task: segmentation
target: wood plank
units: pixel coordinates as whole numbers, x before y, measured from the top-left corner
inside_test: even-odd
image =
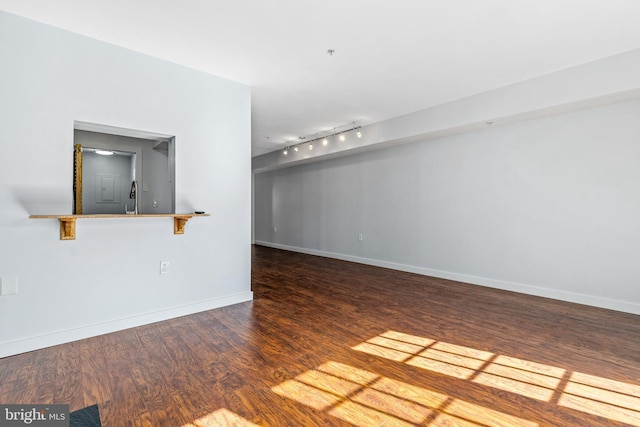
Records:
[[[80,357],[80,362],[79,366],[82,377],[84,403],[84,407],[112,399],[110,380],[106,362],[99,337],[89,338],[78,342],[78,349]]]
[[[116,219],[129,218],[161,218],[163,217],[178,218],[207,217],[212,215],[207,213],[203,214],[187,213],[179,213],[177,214],[137,214],[133,215],[125,214],[82,214],[78,215],[74,214],[57,214],[29,215],[30,219],[84,219],[108,219],[112,218]]]

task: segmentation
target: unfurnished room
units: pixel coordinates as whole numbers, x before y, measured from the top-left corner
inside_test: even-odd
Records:
[[[315,426],[522,426],[640,426],[640,24],[640,2],[633,0],[501,0],[301,1],[0,0],[0,426],[100,427]]]

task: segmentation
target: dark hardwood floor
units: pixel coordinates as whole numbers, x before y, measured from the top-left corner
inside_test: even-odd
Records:
[[[0,403],[68,403],[73,410],[97,403],[104,426],[349,426],[457,426],[640,426],[640,316],[534,297],[401,272],[254,246],[252,274],[253,301],[2,359],[0,359]]]

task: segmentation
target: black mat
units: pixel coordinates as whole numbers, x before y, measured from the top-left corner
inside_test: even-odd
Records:
[[[101,423],[100,418],[98,407],[97,405],[93,405],[70,413],[70,427],[101,427]]]

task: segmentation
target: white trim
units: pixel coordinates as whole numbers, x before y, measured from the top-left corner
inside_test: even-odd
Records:
[[[99,323],[86,325],[71,329],[63,330],[8,342],[0,343],[0,358],[61,344],[144,325],[231,305],[253,300],[253,293],[249,291],[212,299],[196,303],[173,307],[162,310],[132,316]]]
[[[364,264],[445,279],[525,294],[548,298],[613,310],[640,315],[640,304],[577,293],[547,288],[468,275],[384,261],[348,255],[291,246],[257,240],[254,244],[285,250],[336,259]]]

